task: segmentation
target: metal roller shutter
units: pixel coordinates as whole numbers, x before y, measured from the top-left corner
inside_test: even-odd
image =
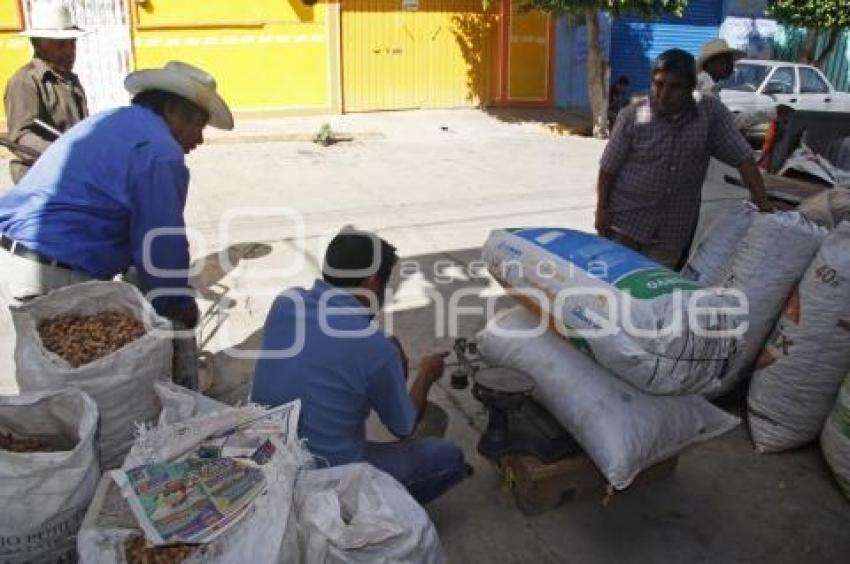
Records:
[[[683,19],[668,17],[649,22],[627,17],[617,18],[614,22],[612,32],[611,61],[611,82],[624,75],[630,79],[632,93],[648,92],[650,66],[655,57],[669,48],[680,48],[690,52],[696,57],[703,43],[718,36],[722,10],[722,0],[689,0]]]

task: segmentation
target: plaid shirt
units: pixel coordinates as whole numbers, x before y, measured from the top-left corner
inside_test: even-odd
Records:
[[[607,205],[611,226],[640,243],[653,244],[672,249],[682,249],[688,245],[699,214],[702,186],[711,156],[735,167],[753,157],[753,151],[734,125],[733,116],[716,97],[695,94],[695,103],[675,116],[662,116],[655,113],[646,99],[621,111],[600,162],[600,169],[616,177]]]

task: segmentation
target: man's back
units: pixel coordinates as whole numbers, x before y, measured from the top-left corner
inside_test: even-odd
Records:
[[[370,320],[367,310],[352,296],[322,281],[317,281],[311,290],[293,289],[280,295],[272,306],[264,327],[263,357],[257,364],[251,400],[264,405],[278,405],[297,399],[302,401],[299,435],[306,439],[310,451],[335,465],[364,460],[365,422],[371,409],[375,409],[383,422],[395,435],[406,436],[412,432],[415,421],[415,411],[407,391],[398,351]]]
[[[0,231],[35,251],[69,265],[96,278],[108,278],[123,270],[132,260],[129,249],[132,225],[142,225],[142,213],[150,209],[168,210],[171,215],[182,217],[188,179],[183,153],[162,119],[146,108],[131,106],[98,114],[80,122],[51,145],[17,187],[0,199]]]

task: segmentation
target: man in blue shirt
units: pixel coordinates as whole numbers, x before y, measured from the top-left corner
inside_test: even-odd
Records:
[[[382,306],[390,275],[397,258],[394,246],[372,234],[345,229],[332,240],[325,255],[322,280],[316,280],[312,289],[295,288],[286,290],[275,300],[264,326],[263,354],[256,367],[252,399],[259,404],[275,406],[297,399],[301,400],[299,434],[316,457],[332,466],[365,461],[395,477],[422,504],[437,497],[461,480],[465,473],[464,455],[454,442],[438,439],[409,439],[426,406],[427,394],[432,384],[443,375],[443,355],[423,356],[409,392],[407,388],[406,358],[397,340],[388,339],[373,320]],[[373,408],[391,433],[404,440],[391,443],[372,443],[365,440],[365,421]]]
[[[190,179],[184,156],[203,141],[202,130],[207,124],[224,129],[233,129],[233,117],[218,93],[212,75],[185,63],[170,62],[162,69],[148,69],[129,74],[124,85],[133,96],[132,105],[94,115],[77,124],[52,144],[17,186],[0,199],[0,277],[4,299],[15,304],[66,285],[92,279],[109,280],[132,265],[138,270],[140,284],[160,313],[191,328],[197,321],[198,309],[187,282],[189,257],[183,214]]]

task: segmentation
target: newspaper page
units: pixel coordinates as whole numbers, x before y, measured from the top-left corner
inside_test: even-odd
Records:
[[[301,405],[298,401],[270,409],[255,407],[242,408],[221,414],[213,414],[177,424],[160,426],[149,434],[148,439],[155,445],[154,452],[169,453],[169,457],[141,457],[145,461],[131,467],[112,471],[111,476],[120,489],[140,527],[151,544],[158,546],[179,543],[197,544],[210,542],[245,516],[255,500],[267,490],[266,477],[262,468],[274,455],[278,448],[297,441],[297,424]],[[166,445],[174,440],[183,446]],[[185,432],[194,427],[199,434]]]
[[[119,471],[127,481],[119,484],[145,536],[156,545],[179,543],[208,543],[245,515],[254,499],[266,490],[265,476],[259,468],[231,458],[195,459],[177,463],[163,463],[138,467],[126,472]]]

